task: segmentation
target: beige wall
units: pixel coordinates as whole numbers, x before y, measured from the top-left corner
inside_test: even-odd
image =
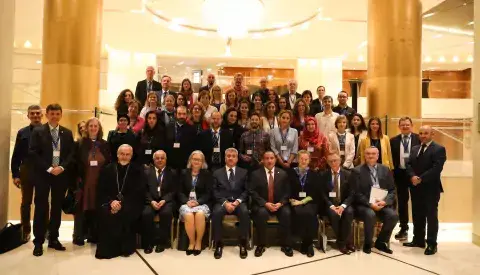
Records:
[[[472,93],[474,108],[474,128],[471,134],[473,167],[478,168],[473,170],[473,180],[474,184],[472,190],[472,197],[476,198],[473,202],[473,226],[472,239],[475,244],[480,245],[480,200],[478,199],[480,195],[480,168],[479,170],[480,164],[480,137],[478,125],[479,121],[478,104],[480,101],[480,43],[475,43],[474,68],[472,77],[473,79]],[[474,4],[475,24],[480,24],[480,2],[476,1]],[[480,28],[476,27],[475,30],[475,37],[480,37]]]

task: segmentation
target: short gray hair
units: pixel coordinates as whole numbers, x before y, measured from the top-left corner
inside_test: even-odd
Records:
[[[121,145],[120,145],[117,151],[117,155],[119,153],[121,149],[127,148],[133,151],[132,145],[131,147],[129,144],[123,144]]]
[[[232,147],[225,150],[225,155],[226,157],[227,153],[232,152],[236,154],[238,158],[238,150]]]
[[[193,156],[197,154],[201,156],[202,160],[202,169],[207,169],[208,167],[207,162],[206,164],[205,156],[202,151],[198,150],[194,150],[190,155],[188,159],[187,166],[188,169],[192,168],[191,167],[191,160]]]
[[[161,154],[161,153],[165,154],[165,158],[167,159],[167,155],[165,151],[161,150],[156,150],[158,151],[155,151],[152,157],[154,159],[157,154]]]

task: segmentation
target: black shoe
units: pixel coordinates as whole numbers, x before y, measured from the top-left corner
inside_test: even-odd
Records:
[[[148,245],[144,250],[144,253],[147,254],[151,254],[153,251],[153,247],[152,245]]]
[[[160,245],[156,245],[155,249],[155,253],[160,253],[164,251],[165,249],[164,247]]]
[[[409,239],[408,238],[408,230],[406,229],[402,229],[395,235],[395,239],[397,240],[401,240],[401,241]]]
[[[363,252],[367,254],[371,254],[371,245],[368,244],[364,244],[363,248]]]
[[[433,255],[437,253],[437,245],[428,245],[426,249],[425,250],[424,254],[427,255]]]
[[[192,255],[194,250],[187,249],[186,251],[186,255]]]
[[[257,246],[257,247],[254,254],[256,258],[257,257],[261,257],[265,251],[265,247],[263,246]]]
[[[83,246],[85,245],[85,241],[84,240],[79,238],[74,238],[76,239],[73,239],[72,243],[75,245],[79,246]]]
[[[90,237],[92,238],[88,238],[87,241],[89,243],[97,244],[98,243],[98,239],[96,238]]]
[[[240,245],[240,250],[239,254],[241,259],[243,259],[247,258],[248,254],[247,249],[245,245]]]
[[[353,253],[356,252],[356,248],[353,244],[349,243],[349,245],[347,242],[346,249]]]
[[[64,251],[67,249],[57,240],[53,240],[55,241],[49,241],[48,248],[52,248],[58,251]]]
[[[192,253],[194,256],[197,256],[201,254],[202,250],[200,250],[194,249]]]
[[[223,246],[219,245],[220,246],[216,246],[214,254],[214,258],[217,259],[218,259],[222,258],[223,250]]]
[[[314,256],[314,252],[313,245],[309,245],[307,249],[306,255],[308,256],[306,257],[310,257],[309,258]]]
[[[300,253],[303,255],[306,255],[307,253],[308,248],[306,244],[303,242],[302,241],[300,249]]]
[[[385,253],[389,254],[393,254],[393,251],[392,250],[388,248],[387,244],[383,242],[375,242],[375,246],[374,247],[379,250]]]
[[[287,246],[283,246],[281,249],[281,250],[286,256],[291,257],[293,256],[293,249],[291,247]]]
[[[403,243],[403,246],[408,247],[415,247],[424,248],[426,247],[425,243],[421,243],[413,241],[411,242],[409,242]]]
[[[339,247],[338,249],[341,253],[346,255],[350,255],[350,250],[349,250],[345,247]]]
[[[33,255],[37,257],[42,256],[43,254],[43,249],[42,245],[35,245],[33,252]]]

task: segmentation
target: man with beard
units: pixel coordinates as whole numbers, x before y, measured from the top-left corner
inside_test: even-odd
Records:
[[[270,138],[269,134],[262,130],[260,126],[260,115],[257,113],[253,113],[250,118],[250,130],[242,134],[240,139],[239,148],[240,158],[242,162],[244,167],[248,169],[250,172],[260,167],[261,158],[265,152],[270,150]]]

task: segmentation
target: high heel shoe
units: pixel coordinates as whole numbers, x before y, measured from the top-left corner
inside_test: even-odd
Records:
[[[200,255],[201,254],[201,250],[198,250],[194,249],[193,251],[193,255],[196,256]]]
[[[192,249],[189,248],[188,247],[186,251],[186,255],[192,255],[194,252],[194,247],[193,245]]]

